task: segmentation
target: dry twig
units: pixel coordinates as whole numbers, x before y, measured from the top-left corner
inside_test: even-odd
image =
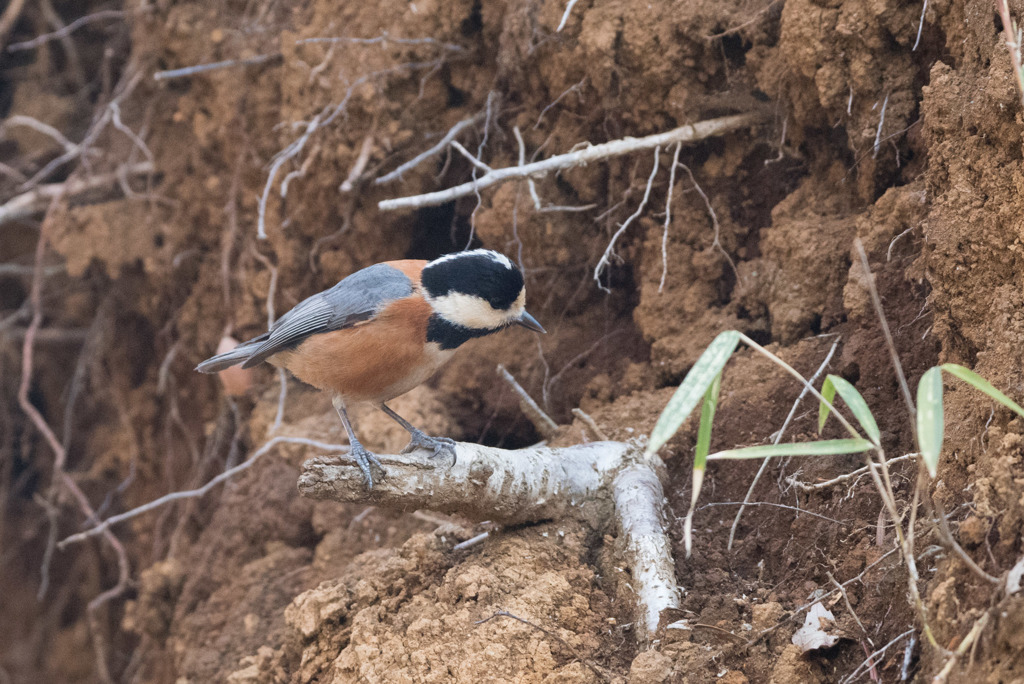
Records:
[[[502,364],[498,364],[497,371],[517,395],[521,410],[534,426],[544,439],[551,439],[557,432],[558,426],[540,407]]]
[[[24,8],[26,0],[11,0],[7,5],[2,15],[0,15],[0,45],[5,43],[18,20]]]
[[[682,142],[694,142],[756,125],[764,121],[766,117],[760,113],[750,113],[708,120],[680,127],[667,132],[639,138],[625,138],[592,146],[529,164],[496,169],[475,180],[441,191],[414,196],[381,201],[377,206],[382,210],[412,209],[439,205],[512,180],[534,177],[541,177],[551,172],[589,164],[596,161]]]
[[[172,502],[184,499],[201,497],[219,484],[254,465],[260,458],[281,443],[289,443],[300,444],[331,452],[348,451],[349,447],[345,445],[328,444],[304,438],[280,436],[270,440],[260,447],[248,460],[221,473],[201,487],[192,490],[173,492],[148,503],[117,515],[111,516],[90,529],[70,536],[58,542],[58,548],[62,549],[100,534],[108,535],[110,527],[124,521],[131,519]]]
[[[404,174],[445,150],[463,130],[479,123],[485,117],[485,112],[481,111],[474,115],[455,124],[441,139],[438,143],[392,171],[376,179],[373,184],[378,185],[401,179]]]
[[[624,221],[613,235],[600,259],[594,269],[593,277],[600,289],[606,292],[611,292],[610,288],[601,283],[600,278],[605,269],[611,265],[612,258],[617,256],[614,251],[615,245],[620,236],[624,234],[629,225],[642,213],[648,201],[655,177],[659,168],[660,146],[656,146],[654,152],[654,164],[646,185],[644,194],[635,212]]]
[[[119,185],[117,172],[86,177],[83,179],[75,178],[59,183],[40,185],[11,199],[0,207],[0,225],[37,216],[45,212],[53,201],[58,198],[69,201],[77,201],[92,193],[100,191],[112,192]],[[155,166],[148,161],[130,165],[125,171],[131,176],[145,176],[156,172]]]
[[[95,22],[114,19],[120,19],[126,17],[126,12],[121,10],[101,10],[96,12],[80,17],[56,31],[40,35],[30,40],[12,44],[7,47],[7,52],[11,53],[33,49],[54,40],[64,39],[80,28]]]
[[[153,79],[157,81],[169,80],[188,77],[220,69],[237,67],[258,65],[280,59],[282,56],[280,52],[270,54],[260,55],[244,59],[228,60],[169,70],[158,71],[153,74]]]

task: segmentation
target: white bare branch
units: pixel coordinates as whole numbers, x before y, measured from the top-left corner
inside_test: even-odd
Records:
[[[613,483],[615,504],[624,542],[624,556],[632,571],[632,581],[636,594],[638,618],[643,628],[637,631],[646,640],[657,631],[662,611],[679,606],[679,591],[675,576],[675,566],[663,514],[664,494],[658,475],[646,464],[635,464],[621,471]]]
[[[60,183],[40,185],[29,191],[14,197],[0,207],[0,225],[14,221],[27,219],[44,213],[55,198],[60,197],[70,201],[81,198],[88,193],[103,190],[113,190],[118,184],[117,172],[93,176],[81,179],[73,179]],[[155,173],[155,166],[147,161],[129,166],[124,170],[128,176],[141,176]]]
[[[660,480],[665,468],[657,456],[646,461],[640,444],[605,441],[562,448],[535,447],[513,451],[457,442],[454,465],[440,462],[423,450],[402,456],[379,455],[386,473],[369,490],[357,465],[331,463],[321,457],[307,461],[298,485],[300,493],[313,499],[365,504],[399,510],[424,509],[507,525],[570,517],[579,519],[597,531],[621,532],[623,561],[629,566],[637,603],[638,639],[645,645],[654,636],[662,611],[678,606],[678,591],[670,543],[663,517],[664,496]]]
[[[381,201],[378,206],[382,211],[405,209],[413,209],[443,204],[493,186],[517,179],[542,177],[552,172],[585,165],[596,161],[682,142],[695,142],[757,125],[767,119],[763,113],[756,112],[718,118],[683,126],[669,131],[640,138],[629,137],[596,145],[589,145],[581,149],[529,164],[496,169],[479,178],[442,191]]]
[[[374,183],[378,185],[401,179],[402,175],[418,166],[425,161],[439,154],[446,149],[455,138],[464,130],[479,123],[484,117],[486,112],[482,111],[471,117],[463,120],[454,125],[442,138],[437,144],[390,172],[376,179]]]
[[[257,65],[281,58],[281,53],[273,53],[271,54],[259,55],[244,59],[219,61],[219,62],[196,65],[176,69],[159,71],[153,74],[153,79],[159,81],[190,77],[199,74],[226,68]]]
[[[569,0],[567,4],[562,17],[556,29],[556,32],[560,32],[564,29],[571,14],[572,10],[576,4],[578,0]]]

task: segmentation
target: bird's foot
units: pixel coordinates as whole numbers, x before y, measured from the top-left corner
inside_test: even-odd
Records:
[[[456,460],[456,442],[450,438],[442,437],[432,437],[419,430],[410,431],[411,437],[410,443],[402,450],[402,454],[409,453],[418,448],[422,448],[432,452],[431,458],[435,459],[442,456],[447,456],[451,458],[451,465],[454,465]]]
[[[381,471],[386,473],[382,464],[376,455],[368,450],[359,443],[355,443],[350,446],[348,457],[355,461],[358,466],[363,473],[368,490],[372,490],[373,486],[373,478],[371,473],[370,464],[372,463],[378,467]]]

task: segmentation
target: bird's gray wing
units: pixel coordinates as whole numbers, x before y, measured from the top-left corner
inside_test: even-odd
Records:
[[[305,339],[314,334],[344,329],[371,318],[389,302],[412,295],[413,285],[406,275],[394,267],[381,263],[361,270],[348,276],[331,288],[306,299],[285,314],[276,322],[263,342],[241,366],[247,368],[257,365],[276,353],[295,346]]]

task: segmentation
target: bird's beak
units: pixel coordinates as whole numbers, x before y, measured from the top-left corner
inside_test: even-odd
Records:
[[[527,312],[524,311],[520,318],[515,321],[516,324],[531,330],[542,333],[546,333],[546,331],[536,319]]]

